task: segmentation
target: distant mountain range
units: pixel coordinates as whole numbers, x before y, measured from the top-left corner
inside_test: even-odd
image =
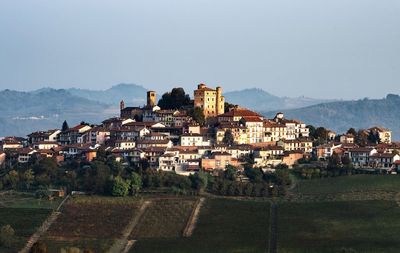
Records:
[[[0,136],[14,135],[23,136],[33,131],[55,128],[60,128],[63,121],[67,120],[70,126],[83,121],[91,123],[99,123],[106,118],[119,115],[119,103],[122,98],[127,106],[139,106],[145,104],[147,88],[133,84],[119,84],[106,90],[68,89],[59,89],[45,88],[29,92],[6,90],[0,91]],[[254,88],[224,93],[227,102],[240,105],[259,112],[269,117],[273,117],[277,111],[283,111],[288,118],[296,118],[317,126],[323,126],[339,132],[346,131],[349,127],[366,128],[375,125],[386,127],[393,130],[395,138],[400,139],[400,97],[396,95],[389,95],[384,99],[368,99],[353,101],[343,101],[325,100],[302,97],[292,98],[275,96],[261,89]]]
[[[288,109],[299,108],[322,103],[331,102],[335,100],[316,99],[305,97],[279,97],[271,94],[261,89],[254,88],[235,91],[224,93],[225,101],[233,104],[237,104],[241,106],[259,111],[263,111],[278,110]]]
[[[285,115],[285,117],[298,119],[315,126],[323,126],[332,130],[342,133],[346,131],[351,127],[358,129],[361,128],[369,128],[373,126],[380,126],[388,128],[392,130],[394,139],[399,141],[400,137],[400,96],[398,95],[389,94],[384,99],[365,99],[353,101],[344,101],[319,104],[306,107],[288,110],[281,110]],[[269,117],[273,117],[277,111],[263,112],[263,115]]]
[[[48,88],[30,92],[24,92],[8,90],[0,91],[0,136],[14,135],[23,136],[33,131],[55,128],[60,128],[63,121],[66,119],[71,126],[80,122],[84,121],[96,123],[100,122],[107,117],[116,113],[108,105],[83,98],[76,96],[65,90],[49,89]]]
[[[91,100],[100,102],[105,104],[114,105],[119,105],[120,101],[124,100],[127,105],[132,105],[137,106],[144,105],[146,101],[146,95],[147,89],[139,85],[133,84],[118,84],[106,90],[93,90],[72,88],[67,90],[69,92],[73,95]]]

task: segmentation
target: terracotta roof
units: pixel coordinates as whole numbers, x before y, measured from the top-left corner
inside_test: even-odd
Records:
[[[376,153],[372,155],[369,157],[376,158],[392,158],[396,155],[392,153]]]
[[[245,116],[241,118],[248,122],[263,122],[263,120],[258,116]]]
[[[217,116],[220,117],[236,117],[253,116],[260,117],[262,116],[253,111],[243,108],[235,108],[223,114]]]

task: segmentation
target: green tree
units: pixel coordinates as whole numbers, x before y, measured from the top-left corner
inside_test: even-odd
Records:
[[[204,126],[205,122],[205,117],[201,108],[200,107],[196,107],[190,111],[189,114],[193,119],[194,120],[202,126]]]
[[[190,103],[190,98],[188,94],[186,94],[183,88],[179,87],[180,88],[173,88],[171,92],[167,92],[163,94],[161,99],[159,101],[157,105],[163,109],[179,109],[183,107],[188,106]]]
[[[14,230],[10,225],[5,225],[1,227],[0,232],[0,245],[2,245],[6,247],[10,247],[12,244],[14,240],[15,231]]]
[[[61,131],[64,132],[68,130],[69,128],[69,126],[66,120],[65,120],[62,125],[62,127]]]
[[[354,136],[357,136],[357,132],[354,128],[350,128],[347,132],[347,134],[350,134]]]
[[[231,165],[227,165],[226,168],[226,170],[224,172],[224,178],[229,179],[227,180],[235,181],[236,179],[238,169],[236,167]]]
[[[29,169],[25,171],[23,175],[23,181],[24,179],[26,189],[28,190],[32,187],[31,186],[34,182],[34,174],[32,169]]]
[[[229,128],[226,132],[225,130],[224,136],[222,141],[225,145],[229,146],[233,146],[235,141],[234,142],[234,137],[231,130]]]
[[[137,173],[133,172],[131,175],[130,180],[130,187],[131,193],[133,196],[137,196],[142,187],[143,183],[142,182],[141,176]]]
[[[118,176],[113,179],[112,192],[111,191],[112,196],[120,196],[118,197],[126,196],[128,195],[130,187],[130,183],[129,179],[128,181],[123,179],[119,176]]]

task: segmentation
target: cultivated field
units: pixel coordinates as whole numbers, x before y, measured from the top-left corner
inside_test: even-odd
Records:
[[[15,237],[10,247],[4,247],[0,246],[0,252],[9,253],[14,253],[20,249],[22,249],[29,238],[51,213],[53,208],[59,204],[60,200],[52,201],[35,199],[33,194],[20,193],[11,191],[9,192],[0,192],[0,227],[9,224],[15,231]]]
[[[187,199],[179,199],[173,198],[171,199],[153,199],[136,228],[135,228],[130,237],[132,239],[152,238],[175,237],[181,237],[184,229],[188,221],[196,202],[195,198]]]
[[[396,202],[392,201],[351,201],[343,202],[337,201],[335,202],[305,203],[281,203],[278,207],[278,252],[283,253],[318,253],[322,252],[327,253],[347,252],[380,253],[392,253],[399,252],[400,246],[400,209]]]
[[[124,229],[129,222],[135,215],[141,202],[132,198],[118,198],[96,197],[77,197],[64,204],[59,217],[50,228],[43,240],[47,242],[52,252],[59,252],[61,248],[70,247],[74,246],[82,249],[86,249],[90,248],[96,252],[105,252],[112,244],[113,240],[118,239],[121,235]]]
[[[265,202],[245,201],[222,199],[207,199],[204,206],[202,207],[197,225],[192,236],[187,238],[150,238],[138,240],[130,252],[133,253],[200,253],[208,252],[213,253],[229,253],[233,252],[252,253],[266,252],[268,248],[269,228],[269,203]]]
[[[393,200],[395,196],[400,190],[400,176],[394,175],[355,175],[351,176],[344,176],[332,178],[328,178],[307,180],[299,180],[287,199],[295,201],[341,201],[364,200]]]

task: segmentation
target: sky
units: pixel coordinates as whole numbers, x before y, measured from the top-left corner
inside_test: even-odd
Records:
[[[108,0],[0,0],[0,89],[32,90],[43,87],[63,88],[76,87],[95,89],[106,89],[118,83],[136,83],[161,92],[179,86],[191,91],[199,83],[205,83],[213,87],[219,85],[226,91],[257,87],[279,96],[352,99],[365,97],[380,98],[389,93],[400,94],[400,0],[259,0],[150,0],[136,1]]]

